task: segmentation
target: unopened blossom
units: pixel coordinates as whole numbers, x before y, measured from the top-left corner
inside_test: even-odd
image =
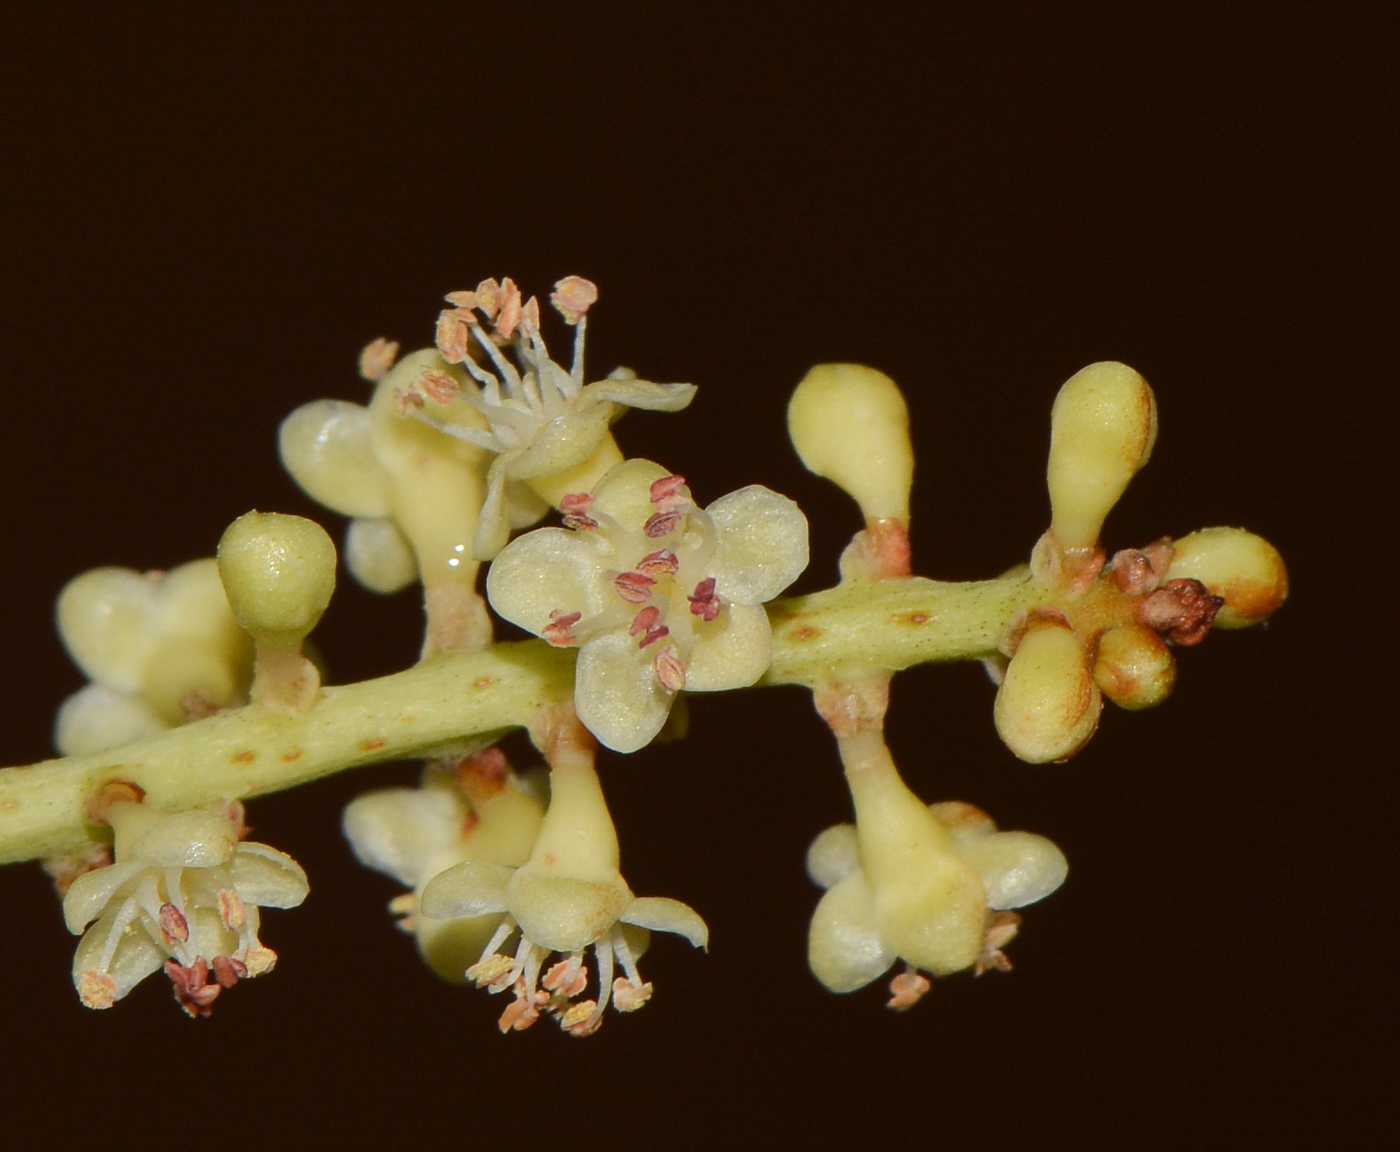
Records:
[[[857,823],[838,825],[823,832],[808,850],[808,872],[826,892],[813,915],[809,936],[809,963],[816,977],[833,992],[850,992],[869,984],[902,960],[907,969],[891,983],[891,1008],[910,1007],[929,986],[919,970],[938,976],[966,969],[1010,968],[1002,949],[1015,933],[1020,919],[1012,910],[1040,900],[1059,887],[1068,872],[1064,857],[1048,839],[1025,832],[999,832],[989,817],[974,806],[951,801],[926,807],[871,754],[872,769],[861,779],[848,771],[857,808]]]
[[[82,755],[116,747],[245,702],[252,678],[253,644],[231,612],[214,558],[192,561],[165,572],[109,567],[90,570],[69,582],[58,598],[57,621],[61,640],[77,666],[93,681],[63,702],[55,722],[55,743],[65,755]]]
[[[626,407],[675,412],[686,407],[694,396],[695,385],[651,383],[622,368],[601,380],[585,384],[584,353],[588,308],[598,299],[595,285],[575,275],[559,281],[550,301],[575,331],[572,365],[567,370],[551,359],[540,332],[540,309],[534,296],[525,302],[511,279],[483,281],[474,291],[453,292],[446,298],[454,307],[440,314],[436,342],[443,359],[470,375],[469,383],[441,371],[424,371],[416,388],[428,404],[415,406],[410,413],[453,436],[494,452],[488,474],[485,502],[472,549],[477,560],[492,559],[509,538],[507,481],[526,481],[538,486],[549,478],[571,475],[610,442],[608,428]],[[440,419],[436,410],[460,396],[478,410],[488,427],[483,429]],[[614,447],[605,468],[620,459]]]
[[[543,817],[543,806],[511,771],[500,749],[492,748],[464,758],[430,763],[421,787],[379,789],[357,797],[343,812],[342,829],[360,863],[394,878],[411,890],[389,902],[400,928],[414,936],[423,959],[436,974],[449,981],[464,982],[466,968],[475,962],[500,923],[500,916],[440,920],[424,915],[420,907],[423,888],[435,877],[467,859],[507,865],[522,865],[529,857]]]
[[[556,645],[579,647],[574,702],[579,718],[605,746],[627,753],[647,745],[662,728],[678,691],[724,691],[754,684],[771,663],[771,630],[763,604],[783,591],[807,567],[807,521],[795,502],[762,486],[749,486],[700,509],[682,478],[647,460],[629,460],[609,472],[592,491],[564,497],[565,528],[543,528],[517,538],[494,560],[488,575],[488,597],[498,614]]]
[[[295,908],[309,891],[304,871],[289,857],[264,844],[242,841],[242,807],[236,804],[212,810],[167,814],[135,802],[114,804],[107,815],[115,832],[114,863],[78,876],[68,888],[62,907],[69,931],[83,936],[74,957],[73,980],[83,1004],[94,1009],[110,1008],[144,978],[163,967],[181,1007],[191,1016],[207,1015],[223,989],[272,970],[277,955],[258,940],[261,907]]]

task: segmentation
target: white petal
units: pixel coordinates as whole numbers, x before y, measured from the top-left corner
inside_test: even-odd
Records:
[[[808,565],[808,525],[804,514],[795,502],[762,486],[752,485],[722,497],[705,509],[715,524],[718,540],[716,553],[709,567],[721,598],[747,604],[759,604],[772,599],[796,579]]]
[[[487,575],[487,592],[491,605],[500,616],[540,636],[549,624],[551,611],[579,612],[586,618],[600,612],[604,607],[600,553],[591,541],[563,528],[543,528],[522,536],[508,544],[493,560]]]
[[[506,489],[507,506],[511,528],[522,529],[533,526],[549,512],[551,506],[531,488],[522,482],[508,481]]]
[[[1048,838],[1027,832],[1002,832],[958,844],[958,853],[981,877],[987,894],[988,906],[995,910],[1019,908],[1039,901],[1059,888],[1067,877],[1068,865],[1063,853]]]
[[[120,933],[115,933],[118,910],[114,910],[95,924],[85,933],[75,952],[73,971],[75,983],[87,972],[103,972],[112,978],[116,986],[115,999],[121,999],[140,981],[160,968],[167,957],[137,921],[130,923]],[[103,967],[102,958],[109,944],[115,945],[109,962]]]
[[[691,907],[675,899],[654,897],[641,897],[635,899],[621,918],[622,922],[655,931],[672,933],[683,936],[695,947],[706,949],[708,941],[708,929],[704,921]]]
[[[473,558],[480,561],[490,561],[503,549],[509,538],[510,526],[506,503],[505,490],[508,467],[515,453],[494,457],[487,473],[487,491],[473,539]]]
[[[841,993],[853,991],[876,979],[891,967],[898,955],[882,940],[875,923],[873,893],[862,871],[857,870],[827,891],[817,906],[809,931],[808,960],[814,975],[831,991]]]
[[[582,646],[576,667],[574,700],[578,717],[602,744],[617,752],[633,752],[647,745],[663,727],[673,701],[656,680],[649,654],[654,648],[639,653],[636,640],[620,629],[597,636]]]
[[[770,623],[763,607],[742,604],[729,604],[715,621],[707,623],[696,620],[693,625],[695,641],[690,657],[686,662],[686,689],[692,691],[717,691],[749,686],[755,683],[769,667],[772,657],[772,641]]]
[[[637,458],[627,460],[610,470],[595,486],[593,508],[633,530],[639,530],[656,510],[650,499],[650,487],[658,480],[670,475],[666,469],[651,461]]]
[[[336,400],[321,400],[301,406],[284,420],[279,431],[279,450],[284,467],[313,500],[343,515],[358,517],[384,517],[390,514],[389,484],[371,445],[368,409],[360,405]]]
[[[592,456],[609,430],[608,409],[602,405],[571,410],[553,419],[537,432],[531,443],[511,464],[511,477],[523,479],[552,476],[571,471]]]
[[[584,395],[597,400],[606,400],[629,407],[648,410],[674,412],[689,406],[697,390],[695,385],[682,383],[654,383],[633,378],[629,379],[608,378],[585,386]]]
[[[374,791],[358,797],[347,806],[342,816],[342,830],[358,861],[367,867],[395,878],[406,887],[413,888],[421,882],[429,862],[460,840],[465,811],[461,803],[445,789],[394,788]]]
[[[73,881],[64,897],[62,907],[66,925],[72,934],[82,933],[92,921],[100,916],[119,888],[134,876],[149,866],[136,860],[99,868],[83,874]]]
[[[148,655],[157,637],[152,626],[159,581],[127,568],[107,567],[87,571],[74,578],[62,589],[55,608],[60,637],[71,658],[88,677],[121,691],[132,693],[140,691]]]
[[[309,885],[304,871],[291,857],[264,844],[256,842],[244,842],[238,846],[230,863],[235,889],[246,903],[263,907],[290,908],[300,905],[309,893]]]
[[[387,595],[405,589],[418,578],[417,560],[408,541],[392,518],[354,518],[348,524],[341,556],[351,574],[361,585],[374,592]]]
[[[54,743],[61,754],[68,756],[80,756],[103,751],[156,735],[169,729],[169,725],[140,697],[93,683],[70,696],[61,704],[55,720]]]
[[[228,820],[222,815],[210,812],[191,811],[163,816],[134,841],[130,850],[131,859],[162,867],[205,868],[221,865],[229,859],[238,843],[238,838]]]
[[[859,867],[858,839],[854,824],[844,823],[827,828],[815,838],[809,847],[806,857],[806,869],[813,882],[823,888],[830,888],[850,874]]]
[[[507,911],[506,885],[515,870],[501,865],[480,861],[466,861],[438,875],[424,889],[420,903],[422,914],[438,920],[450,920]]]

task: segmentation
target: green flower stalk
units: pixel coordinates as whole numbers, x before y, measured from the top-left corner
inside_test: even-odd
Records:
[[[55,879],[79,947],[73,975],[83,1003],[106,1008],[163,966],[185,1011],[203,1016],[221,991],[271,966],[257,936],[257,907],[294,907],[309,889],[298,865],[269,847],[242,842],[241,804],[326,775],[397,758],[426,762],[420,788],[370,791],[347,807],[342,824],[356,858],[407,888],[390,907],[429,965],[448,980],[512,994],[499,1027],[517,1032],[549,1014],[572,1036],[592,1034],[609,1006],[631,1012],[653,996],[637,964],[655,930],[707,945],[701,914],[674,900],[632,894],[599,778],[596,745],[627,754],[655,740],[683,695],[789,684],[807,687],[834,735],[856,816],[815,838],[807,869],[823,890],[809,932],[810,969],[832,991],[853,992],[891,971],[890,1007],[911,1008],[939,975],[1011,967],[1004,951],[1026,906],[1052,893],[1069,874],[1065,854],[1042,836],[1002,830],[967,802],[924,803],[903,783],[883,735],[891,676],[921,662],[978,660],[997,684],[991,715],[1006,748],[1026,763],[1062,762],[1086,746],[1112,703],[1129,712],[1161,704],[1176,683],[1178,649],[1269,617],[1289,591],[1284,563],[1270,544],[1241,529],[1215,528],[1109,552],[1100,538],[1108,512],[1149,457],[1158,430],[1157,399],[1142,377],[1122,364],[1093,364],[1067,381],[1054,404],[1048,470],[1051,522],[1022,565],[992,580],[948,584],[913,574],[909,494],[914,470],[906,403],[890,377],[860,364],[817,365],[797,387],[788,409],[789,433],[802,462],[855,498],[865,522],[842,554],[838,585],[797,598],[780,595],[806,567],[809,516],[784,495],[750,484],[702,507],[683,478],[658,462],[626,458],[610,427],[626,406],[676,413],[691,401],[692,385],[647,383],[625,368],[590,383],[584,375],[584,334],[597,287],[567,276],[549,298],[575,340],[569,369],[549,357],[540,306],[506,279],[449,295],[431,348],[398,359],[398,344],[378,339],[361,353],[361,374],[375,385],[369,405],[323,399],[300,407],[281,425],[281,459],[308,495],[349,519],[341,556],[356,580],[385,595],[421,581],[426,615],[422,660],[409,669],[361,684],[332,684],[305,647],[334,590],[336,549],[320,526],[298,517],[249,512],[225,532],[217,556],[156,575],[106,568],[77,577],[59,599],[60,636],[91,683],[59,709],[59,760],[0,770],[0,862],[40,859]],[[513,728],[526,730],[550,768],[548,795],[511,771],[496,743]],[[496,641],[491,610],[537,638]],[[563,521],[510,539],[554,511]]]

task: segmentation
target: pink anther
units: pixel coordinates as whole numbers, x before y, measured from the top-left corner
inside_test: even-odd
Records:
[[[563,512],[568,513],[584,512],[593,504],[595,497],[590,493],[584,492],[566,494],[560,498],[560,507]]]
[[[653,670],[659,684],[670,695],[684,688],[686,681],[686,674],[684,665],[674,647],[668,646],[657,653],[653,661]]]
[[[639,561],[636,566],[637,571],[644,573],[650,576],[673,575],[678,571],[679,561],[676,553],[668,549],[664,549],[650,553]]]
[[[552,304],[563,316],[567,323],[576,325],[579,320],[598,299],[598,291],[596,285],[582,277],[568,276],[555,283],[555,289],[550,298]]]
[[[639,571],[630,571],[618,574],[614,580],[615,589],[621,597],[631,603],[640,604],[650,599],[652,588],[655,584],[655,579]]]
[[[644,632],[650,633],[656,626],[661,616],[660,609],[653,605],[649,605],[640,610],[634,618],[629,628],[629,635],[634,636]]]
[[[662,625],[649,630],[639,643],[639,648],[643,649],[657,642],[670,634],[669,627]]]
[[[575,530],[596,530],[599,526],[597,521],[588,515],[581,513],[570,513],[563,516],[563,523],[565,527]]]
[[[439,316],[436,331],[435,342],[441,355],[448,363],[460,363],[467,358],[470,328],[464,320],[453,312],[444,310]]]
[[[238,960],[228,956],[216,956],[212,963],[213,972],[218,984],[225,988],[232,988],[241,979],[247,978],[248,970],[245,964]]]
[[[571,630],[581,620],[581,612],[566,613],[561,610],[553,610],[550,614],[550,622],[541,632],[542,637],[555,646],[568,646],[577,642]]]
[[[469,290],[450,292],[445,296],[445,300],[459,310],[469,311],[477,306],[477,293]]]
[[[522,303],[519,289],[510,278],[504,278],[500,286],[500,312],[496,319],[496,331],[508,340],[512,336],[522,317]]]
[[[722,610],[722,604],[715,590],[716,582],[714,577],[707,577],[697,584],[693,593],[687,596],[692,614],[701,617],[705,622],[710,622],[717,618]]]
[[[418,384],[430,400],[439,405],[447,405],[460,393],[460,383],[449,374],[433,368],[426,368],[419,377]]]
[[[650,502],[662,506],[666,502],[672,500],[686,484],[685,478],[678,474],[671,474],[656,481],[650,486],[649,493]]]
[[[371,342],[361,351],[358,364],[360,375],[368,381],[377,381],[383,377],[393,365],[400,347],[398,342],[381,337]]]
[[[396,388],[393,393],[393,398],[400,417],[406,415],[411,408],[421,410],[424,406],[424,397],[418,392],[411,390],[406,391]]]
[[[475,306],[489,318],[494,317],[501,306],[501,286],[495,279],[491,278],[480,282],[475,292],[476,302]]]
[[[522,321],[527,327],[538,331],[540,320],[539,302],[535,296],[531,296],[525,303],[521,310]]]

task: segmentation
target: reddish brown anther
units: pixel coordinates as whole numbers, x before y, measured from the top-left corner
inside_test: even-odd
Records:
[[[614,580],[614,586],[619,595],[630,603],[641,604],[650,599],[652,589],[656,582],[654,578],[638,571],[630,571],[618,574]]]
[[[470,328],[460,315],[446,310],[440,313],[435,334],[435,343],[444,360],[450,363],[460,363],[467,359],[470,335]]]
[[[360,353],[358,364],[359,373],[364,380],[375,382],[382,378],[393,365],[399,350],[399,343],[380,337],[368,344]]]
[[[189,938],[189,927],[186,919],[179,909],[172,903],[166,902],[159,908],[159,921],[162,934],[167,945],[177,942],[186,942]]]
[[[560,509],[566,513],[580,513],[585,511],[595,502],[592,494],[584,492],[566,494],[560,498]]]
[[[992,969],[1008,973],[1012,968],[1012,964],[1002,950],[1017,934],[1021,920],[1020,914],[1010,911],[998,911],[991,917],[985,932],[983,950],[974,967],[974,976],[979,976]]]
[[[232,988],[242,979],[246,979],[248,975],[248,970],[245,964],[234,958],[227,956],[216,956],[212,963],[213,973],[219,985],[225,988]]]
[[[648,538],[657,539],[664,537],[674,532],[679,525],[683,514],[681,510],[676,508],[672,508],[655,512],[646,522],[643,529],[644,533]]]
[[[216,981],[211,983],[208,961],[199,956],[191,966],[185,967],[173,960],[166,960],[163,970],[172,982],[174,995],[183,1010],[192,1018],[211,1015],[213,1003],[222,991],[222,985]]]
[[[667,693],[673,695],[686,685],[686,670],[675,647],[668,646],[657,653],[653,661],[653,670],[659,684]]]
[[[690,604],[690,611],[692,615],[700,616],[706,623],[716,619],[722,611],[722,604],[715,590],[716,582],[713,577],[707,577],[697,584],[693,593],[686,596]]]
[[[418,384],[430,400],[439,405],[447,405],[460,393],[460,383],[446,372],[429,367],[424,369],[419,377]]]
[[[896,1011],[906,1011],[912,1007],[929,991],[931,986],[929,980],[915,970],[911,969],[893,977],[889,986],[891,997],[885,1006]]]
[[[575,325],[598,299],[598,291],[596,285],[582,277],[568,276],[555,283],[555,289],[550,298],[552,304],[563,316],[567,323]]]
[[[425,404],[423,395],[413,390],[396,389],[392,392],[396,408],[400,416],[406,415],[410,409],[423,409]]]
[[[1172,643],[1183,646],[1199,644],[1208,633],[1216,615],[1224,603],[1223,598],[1213,595],[1199,580],[1184,578],[1171,581],[1144,599],[1137,612],[1141,622],[1163,634]]]

